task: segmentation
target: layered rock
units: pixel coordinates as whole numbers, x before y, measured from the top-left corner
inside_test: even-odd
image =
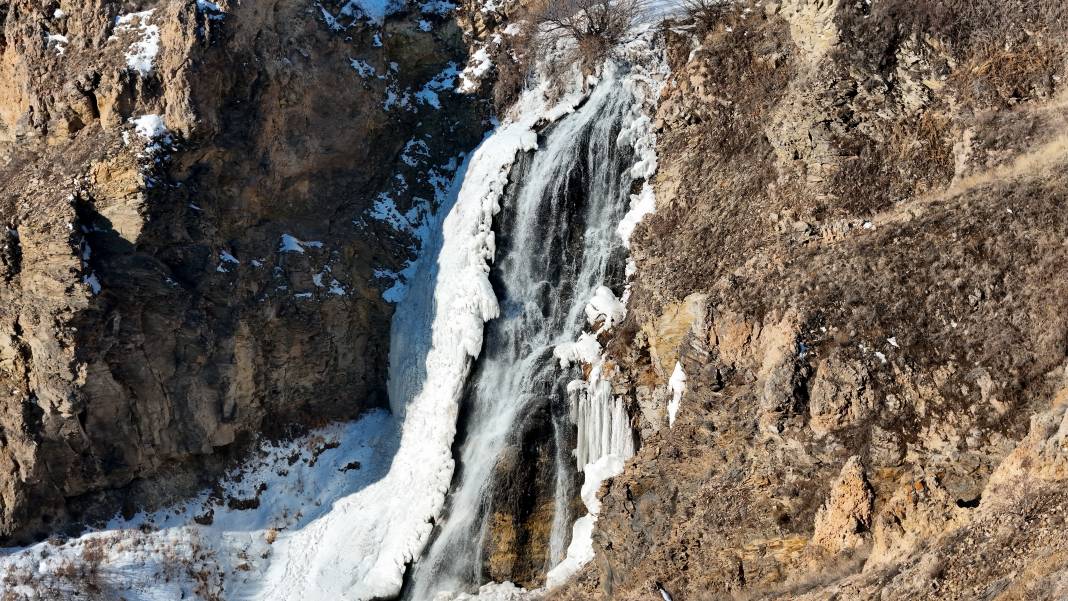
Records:
[[[605,485],[595,540],[597,558],[575,582],[549,596],[560,599],[649,599],[664,591],[676,601],[727,598],[1059,598],[1066,566],[1057,527],[1065,504],[1059,458],[1060,386],[1068,355],[1064,278],[1068,153],[1063,86],[1066,15],[1056,7],[1028,10],[1002,3],[955,3],[949,12],[906,1],[864,3],[791,1],[711,7],[695,21],[667,32],[673,71],[658,112],[660,170],[656,177],[657,211],[637,229],[630,245],[637,264],[628,319],[606,347],[620,371],[615,393],[627,396],[642,446],[623,474]],[[687,379],[674,427],[668,427],[669,379],[677,360]]]
[[[476,145],[484,126],[478,101],[452,94],[457,72],[467,59],[462,32],[449,18],[415,9],[376,22],[345,2],[111,2],[12,2],[0,7],[0,210],[5,229],[0,251],[0,427],[4,478],[0,480],[0,542],[23,542],[71,523],[160,500],[209,483],[217,468],[256,435],[356,416],[369,408],[383,406],[391,306],[382,298],[418,245],[417,228],[459,163],[457,154]]]

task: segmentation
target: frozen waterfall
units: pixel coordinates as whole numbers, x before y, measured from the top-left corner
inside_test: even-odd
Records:
[[[575,450],[576,466],[581,470],[588,464],[594,463],[606,455],[612,455],[625,459],[634,455],[634,440],[629,416],[621,400],[613,397],[610,382],[599,377],[592,378],[593,383],[572,387],[572,418],[577,428],[577,440]]]
[[[519,423],[541,407],[540,415],[551,416],[556,476],[552,544],[544,565],[546,570],[562,560],[574,515],[572,504],[578,493],[573,419],[580,424],[578,466],[588,458],[617,450],[628,456],[633,453],[633,435],[621,403],[612,399],[607,383],[595,384],[594,394],[569,394],[568,384],[582,375],[577,367],[563,368],[553,355],[555,348],[574,342],[586,324],[588,300],[604,298],[603,285],[624,283],[625,249],[616,229],[628,207],[632,184],[633,149],[619,140],[624,121],[635,100],[610,65],[583,106],[548,129],[537,150],[515,166],[495,229],[498,233],[498,254],[492,277],[502,315],[487,325],[483,353],[469,382],[458,478],[454,481],[446,515],[426,555],[415,566],[408,598],[421,601],[433,598],[438,591],[473,590],[484,581],[484,542],[491,514],[495,475],[507,447],[514,444]]]

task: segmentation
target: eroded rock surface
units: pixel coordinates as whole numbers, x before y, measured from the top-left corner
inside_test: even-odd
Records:
[[[658,583],[676,601],[735,598],[834,599],[1056,599],[1062,597],[1068,567],[1061,528],[1066,492],[1061,477],[1063,375],[1068,364],[1067,240],[1068,165],[1065,40],[1068,24],[1063,8],[1004,3],[836,2],[788,0],[720,7],[667,33],[673,72],[660,104],[657,209],[637,230],[630,246],[638,267],[627,320],[607,347],[619,374],[615,392],[627,399],[642,446],[623,474],[606,483],[594,540],[597,558],[576,580],[549,599],[658,599]],[[676,358],[686,373],[686,390],[673,428],[667,426],[668,379]],[[679,306],[696,299],[698,306],[681,319]]]
[[[254,435],[351,417],[383,405],[391,305],[382,297],[417,246],[416,229],[458,166],[460,150],[473,148],[485,126],[479,101],[454,94],[456,71],[466,62],[466,42],[453,19],[413,10],[390,16],[381,24],[343,9],[344,2],[50,1],[16,1],[0,4],[0,280],[0,472],[0,542],[22,542],[58,530],[63,524],[152,502],[208,484],[220,465]]]

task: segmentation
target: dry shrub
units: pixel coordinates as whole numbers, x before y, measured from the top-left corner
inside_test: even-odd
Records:
[[[504,36],[500,43],[491,48],[495,73],[493,92],[493,103],[500,112],[513,103],[533,77],[533,68],[553,50],[560,48],[562,41],[574,48],[556,64],[546,64],[547,71],[541,75],[560,84],[552,87],[559,89],[564,88],[562,80],[570,76],[574,64],[587,73],[595,71],[626,38],[634,25],[645,0],[535,0],[522,7],[513,19],[515,23],[527,22],[527,26],[514,35]]]
[[[530,28],[525,27],[514,36],[504,36],[504,41],[495,48],[493,64],[496,70],[496,77],[492,91],[494,106],[501,112],[516,101],[530,79],[537,54],[536,42]]]
[[[697,34],[703,35],[714,28],[723,18],[731,12],[732,4],[724,0],[684,0],[682,4],[687,18],[694,24]]]
[[[867,214],[886,209],[895,202],[945,187],[951,181],[954,171],[952,144],[945,134],[951,126],[948,116],[938,111],[925,111],[917,116],[903,121],[888,129],[885,140],[881,141],[861,136],[852,144],[845,143],[843,150],[850,156],[841,163],[831,179],[829,189],[841,199],[836,205],[839,211],[855,214]]]
[[[709,10],[715,13],[714,21],[705,21],[703,26],[709,29],[701,36],[707,53],[701,75],[705,94],[715,98],[698,117],[706,135],[714,140],[716,152],[733,160],[748,161],[752,156],[752,149],[765,147],[764,127],[785,91],[793,73],[792,52],[786,23],[782,19],[766,17],[762,11],[754,11],[755,1],[741,1],[728,4],[718,4]]]
[[[83,570],[81,565],[77,564],[71,559],[65,559],[53,570],[52,575],[59,580],[70,581],[80,580],[83,574]]]
[[[1033,35],[1062,35],[1068,25],[1068,5],[1061,0],[872,0],[855,0],[843,4],[838,15],[838,23],[844,39],[854,46],[863,46],[865,41],[875,45],[892,40],[894,33],[905,36],[916,33],[937,38],[946,42],[960,58],[996,42],[1013,44]]]
[[[529,10],[531,20],[537,28],[547,33],[550,38],[566,37],[576,44],[577,56],[585,68],[593,68],[600,64],[632,29],[642,6],[642,0],[535,0]]]
[[[83,561],[88,568],[94,571],[98,569],[105,559],[107,555],[106,543],[104,539],[100,538],[91,538],[83,544],[81,556]]]
[[[1035,36],[1020,41],[1016,46],[1008,47],[997,42],[990,42],[976,50],[954,73],[950,80],[961,102],[968,106],[985,106],[1037,97],[1051,97],[1056,91],[1056,76],[1065,74],[1065,59],[1068,46],[1065,41]]]
[[[966,106],[985,106],[1012,103],[1035,95],[1048,96],[1054,92],[1055,76],[1068,73],[1068,3],[1063,0],[874,0],[870,3],[858,0],[844,3],[836,16],[843,41],[842,51],[852,53],[847,59],[867,61],[867,68],[888,74],[895,67],[897,49],[902,42],[913,36],[930,41],[937,41],[949,54],[956,66],[949,80]]]

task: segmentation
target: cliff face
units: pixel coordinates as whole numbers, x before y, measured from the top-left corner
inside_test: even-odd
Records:
[[[694,25],[667,32],[673,73],[660,104],[656,213],[639,226],[631,245],[638,268],[627,322],[608,344],[618,394],[629,400],[642,447],[622,475],[606,483],[595,539],[597,558],[577,580],[550,599],[649,599],[659,582],[675,601],[729,598],[1061,598],[1067,562],[1059,529],[1065,512],[1064,397],[1068,384],[1068,292],[1063,274],[1068,266],[1068,156],[1064,9],[1056,3],[946,3],[944,12],[917,2],[807,2],[802,0],[712,8]],[[666,416],[676,362],[686,377],[677,420],[670,428]]]
[[[450,92],[466,54],[462,33],[452,20],[416,9],[378,20],[353,2],[116,2],[0,2],[0,262],[0,472],[0,543],[22,542],[54,531],[62,525],[202,487],[253,434],[351,417],[384,403],[390,305],[382,298],[416,248],[418,226],[457,165],[455,149],[475,146],[483,128],[480,103]]]
[[[548,599],[647,599],[663,591],[675,601],[732,598],[1026,599],[1068,597],[1068,546],[1063,535],[1068,506],[1068,104],[1068,14],[1058,1],[783,0],[708,5],[663,30],[671,70],[656,117],[658,141],[657,207],[630,239],[635,266],[626,322],[605,337],[605,369],[639,433],[638,453],[602,490],[593,564]],[[404,288],[397,275],[418,245],[422,220],[486,125],[481,101],[452,94],[467,56],[463,31],[495,60],[515,54],[498,36],[509,15],[470,0],[446,18],[429,2],[386,16],[364,13],[360,1],[0,1],[0,474],[0,545],[23,543],[89,520],[211,487],[221,469],[259,433],[278,434],[383,407],[391,304]],[[542,582],[551,515],[548,415],[534,411],[499,462],[483,574],[533,587]],[[495,92],[503,105],[522,77],[517,65]]]

